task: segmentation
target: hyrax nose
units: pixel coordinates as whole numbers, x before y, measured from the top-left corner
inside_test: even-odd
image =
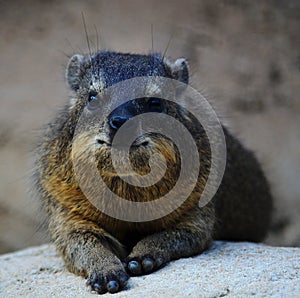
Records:
[[[128,120],[129,120],[129,117],[123,116],[117,116],[116,115],[112,116],[109,120],[109,124],[112,129],[117,130]]]

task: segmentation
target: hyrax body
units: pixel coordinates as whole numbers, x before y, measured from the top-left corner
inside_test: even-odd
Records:
[[[184,109],[158,97],[136,99],[117,108],[101,123],[91,121],[89,125],[100,132],[96,137],[82,136],[82,144],[76,149],[81,157],[91,147],[95,148],[95,161],[100,174],[108,187],[115,193],[126,200],[140,202],[150,201],[159,198],[169,192],[177,181],[180,168],[180,159],[178,151],[172,142],[161,134],[150,134],[140,137],[130,152],[130,159],[135,171],[144,174],[149,172],[149,159],[152,154],[159,153],[164,155],[168,167],[164,176],[155,186],[141,188],[130,185],[122,180],[116,173],[111,163],[111,144],[116,131],[130,118],[142,113],[155,112],[168,114],[184,124],[193,136],[200,154],[200,167],[198,181],[192,193],[180,207],[164,217],[144,222],[130,222],[111,217],[98,209],[85,196],[76,178],[72,156],[73,139],[79,118],[84,109],[93,110],[94,102],[101,101],[105,88],[122,81],[136,77],[165,77],[177,80],[187,84],[189,79],[187,63],[184,59],[172,61],[158,54],[142,55],[107,52],[100,52],[93,55],[75,55],[70,59],[66,73],[67,82],[74,94],[70,102],[47,127],[37,149],[38,157],[36,161],[35,179],[38,190],[48,214],[50,233],[69,270],[74,273],[88,278],[87,284],[94,290],[100,293],[121,291],[126,286],[129,275],[137,275],[146,274],[156,270],[171,260],[196,255],[208,248],[213,239],[260,241],[265,237],[269,226],[272,207],[272,201],[268,184],[258,162],[250,151],[246,149],[224,128],[227,150],[227,157],[225,173],[221,184],[214,198],[203,207],[199,207],[198,202],[209,173],[211,153],[208,139],[200,123]],[[89,186],[93,190],[93,178],[87,175],[86,180]],[[105,192],[94,193],[100,200]],[[180,90],[183,99],[185,90]],[[115,100],[109,97],[107,102]],[[85,161],[88,167],[90,159]],[[175,100],[177,93],[173,90]]]

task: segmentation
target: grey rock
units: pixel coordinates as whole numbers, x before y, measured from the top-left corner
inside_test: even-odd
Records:
[[[127,290],[113,295],[113,297],[149,297],[153,298],[172,297],[247,297],[251,296],[262,297],[300,297],[300,248],[283,248],[243,242],[238,243],[224,242],[214,242],[211,249],[198,256],[174,261],[155,273],[145,276],[131,278]],[[68,272],[60,256],[56,253],[55,248],[51,243],[0,256],[0,297],[98,297],[92,292],[85,286],[85,280]],[[112,297],[110,293],[101,297]]]

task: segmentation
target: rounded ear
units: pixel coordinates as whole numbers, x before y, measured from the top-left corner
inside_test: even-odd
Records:
[[[85,60],[84,56],[79,54],[74,54],[70,59],[67,66],[66,71],[66,79],[69,86],[73,91],[77,91],[82,80],[84,71],[84,67]]]
[[[165,63],[168,67],[170,71],[172,78],[177,80],[183,83],[188,84],[189,80],[189,73],[188,64],[186,60],[187,59],[182,58],[176,59],[178,60],[172,61],[170,60],[165,58],[164,61]]]

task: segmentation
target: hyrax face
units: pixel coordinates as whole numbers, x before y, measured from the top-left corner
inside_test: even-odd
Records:
[[[143,126],[143,121],[134,120],[137,116],[147,113],[160,113],[177,117],[177,109],[176,104],[162,98],[162,88],[168,88],[168,92],[172,93],[172,98],[176,98],[178,90],[171,84],[167,86],[163,86],[160,81],[160,77],[170,78],[188,84],[188,68],[184,59],[179,59],[174,62],[168,60],[157,54],[149,55],[137,55],[108,52],[100,52],[91,56],[75,55],[70,59],[66,73],[67,81],[71,89],[76,93],[75,98],[71,100],[70,111],[76,113],[82,113],[85,118],[82,125],[82,129],[76,136],[81,139],[79,149],[82,155],[92,150],[100,172],[104,176],[147,175],[151,170],[148,160],[156,153],[164,156],[170,177],[175,178],[180,167],[180,161],[176,153],[176,148],[171,140],[158,133],[147,132],[147,128]],[[136,86],[129,80],[142,77],[150,78],[145,84],[139,83],[138,89],[143,85],[144,94],[138,98],[134,96],[124,102],[124,98],[129,94],[134,94],[133,90]],[[125,144],[128,137],[137,136],[128,148],[131,167],[122,167],[126,156]],[[111,157],[113,150],[116,164],[113,165]],[[113,166],[119,163],[118,172]],[[113,140],[119,133],[118,142]],[[158,160],[155,166],[160,166]]]

